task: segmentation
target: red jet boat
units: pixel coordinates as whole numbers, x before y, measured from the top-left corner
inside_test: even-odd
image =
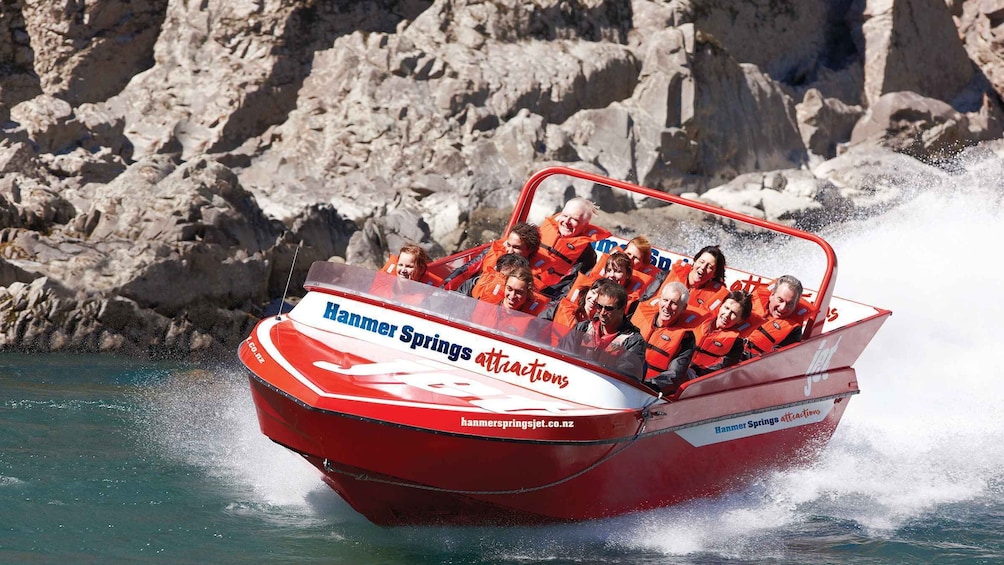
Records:
[[[650,239],[659,228],[650,218],[678,205],[725,219],[725,224],[802,242],[821,257],[818,288],[803,294],[813,307],[800,342],[687,382],[667,398],[634,379],[578,358],[546,339],[548,322],[528,316],[502,329],[477,316],[477,301],[458,293],[343,264],[320,262],[312,264],[304,286],[308,292],[290,312],[262,320],[239,348],[239,357],[247,369],[262,433],[305,458],[352,507],[376,524],[387,525],[425,524],[506,525],[596,519],[669,505],[742,487],[767,471],[810,461],[831,437],[858,384],[853,364],[891,312],[833,296],[837,260],[831,246],[814,234],[638,186],[566,168],[548,168],[529,178],[514,208],[509,226],[521,220],[538,222],[557,211],[572,192],[615,203],[630,214],[644,209]],[[444,277],[484,246],[434,262],[429,268]],[[662,269],[687,258],[655,242],[652,262]],[[761,283],[771,278],[729,268],[726,282],[735,287]],[[603,252],[626,240],[616,234],[594,245]]]

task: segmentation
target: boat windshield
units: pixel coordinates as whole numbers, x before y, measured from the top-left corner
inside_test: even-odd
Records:
[[[602,373],[612,370],[594,364],[562,344],[562,339],[571,329],[547,320],[468,297],[462,294],[360,267],[335,262],[316,262],[311,266],[304,286],[309,290],[324,289],[349,297],[362,297],[381,302],[401,311],[426,319],[450,322],[466,328],[477,328],[489,333],[506,337],[518,344],[574,358]],[[641,375],[625,375],[639,380]]]

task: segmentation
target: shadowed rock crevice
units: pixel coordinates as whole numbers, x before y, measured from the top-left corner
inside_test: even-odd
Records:
[[[18,0],[0,0],[0,125],[9,118],[8,108],[42,93],[41,82],[34,68],[34,55],[31,43],[31,37],[26,28],[22,8],[22,2]]]

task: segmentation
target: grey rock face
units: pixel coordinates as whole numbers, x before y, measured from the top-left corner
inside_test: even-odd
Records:
[[[110,0],[70,2],[5,2],[0,18],[0,348],[116,352],[136,355],[229,356],[269,301],[280,296],[288,279],[296,292],[312,260],[336,260],[378,267],[405,242],[417,242],[435,258],[495,238],[525,179],[544,166],[562,164],[697,198],[805,229],[868,216],[910,197],[918,169],[927,183],[941,183],[953,158],[996,164],[1004,121],[1000,6],[993,1],[941,3],[916,0],[776,1],[664,0],[378,0],[365,2]],[[605,218],[628,232],[658,211],[641,210],[584,186],[570,186],[547,205],[556,209],[574,193],[601,200]]]

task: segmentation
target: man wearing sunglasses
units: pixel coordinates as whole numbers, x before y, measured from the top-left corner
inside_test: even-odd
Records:
[[[596,314],[593,319],[580,322],[562,340],[559,347],[571,353],[603,367],[641,380],[645,351],[645,342],[638,328],[627,319],[624,312],[627,302],[627,292],[624,287],[611,281],[611,283],[602,285],[597,289]]]

